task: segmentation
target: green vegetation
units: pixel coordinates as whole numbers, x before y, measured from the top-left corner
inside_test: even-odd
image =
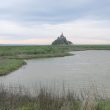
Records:
[[[25,56],[27,59],[29,55],[29,58],[34,57],[34,58],[37,57],[37,58],[41,56],[49,57],[50,54],[50,56],[54,56],[54,57],[59,55],[60,56],[65,56],[66,53],[66,56],[68,52],[71,51],[76,51],[80,50],[78,51],[85,50],[110,50],[110,45],[72,45],[68,46],[62,45],[64,46],[1,46],[0,49],[0,57],[7,58],[22,58],[22,56],[25,60]]]
[[[62,57],[70,55],[73,55],[67,52],[74,51],[93,50],[110,50],[110,45],[65,45],[55,46],[49,45],[51,46],[46,45],[44,46],[0,46],[0,75],[6,75],[6,74],[15,70],[24,64],[24,59],[39,58],[43,58],[58,57]]]
[[[52,57],[59,56],[65,56],[65,53],[67,56],[67,53],[70,47],[62,46],[2,46],[4,47],[0,47],[0,57],[11,58],[27,59],[28,57],[31,58],[47,57],[54,56]]]
[[[38,93],[36,91],[33,97],[30,92],[24,88],[21,87],[17,88],[16,89],[11,86],[11,88],[5,88],[2,84],[0,87],[0,110],[110,110],[110,100],[105,100],[101,98],[100,99],[95,96],[87,95],[86,93],[86,97],[81,95],[82,97],[79,98],[75,93],[76,92],[71,92],[71,94],[68,90],[68,93],[65,93],[60,95],[52,93],[52,92],[45,88],[41,88]]]
[[[73,50],[79,51],[78,50],[80,51],[87,50],[110,50],[110,45],[75,45]]]
[[[11,72],[19,68],[20,67],[26,63],[22,60],[10,59],[1,59],[0,62],[0,75],[2,75],[0,76],[5,75],[9,72]]]

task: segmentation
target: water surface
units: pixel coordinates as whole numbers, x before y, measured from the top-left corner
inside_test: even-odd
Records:
[[[19,84],[25,86],[29,88],[33,86],[34,85],[42,85],[50,87],[51,85],[51,87],[55,86],[56,88],[60,88],[64,82],[65,87],[68,87],[76,90],[79,89],[87,88],[93,85],[97,86],[98,89],[103,89],[105,92],[110,93],[110,51],[102,50],[104,51],[95,50],[91,50],[89,51],[80,51],[72,52],[76,55],[72,56],[69,56],[57,58],[49,58],[39,59],[27,60],[27,65],[24,66],[18,70],[6,76],[0,77],[0,81],[1,81],[5,84]]]

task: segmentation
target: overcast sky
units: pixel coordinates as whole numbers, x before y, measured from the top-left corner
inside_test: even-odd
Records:
[[[78,44],[110,44],[110,0],[0,0],[0,44],[49,44],[55,39],[63,32],[67,39],[72,41],[73,43]]]

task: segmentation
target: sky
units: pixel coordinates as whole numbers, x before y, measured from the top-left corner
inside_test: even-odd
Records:
[[[67,39],[71,41],[75,44],[110,44],[110,0],[0,0],[0,44],[36,44],[40,45],[44,44],[50,44],[54,40],[63,32]]]

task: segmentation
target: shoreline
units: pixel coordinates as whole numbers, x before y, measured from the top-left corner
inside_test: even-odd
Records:
[[[62,57],[74,55],[75,54],[69,53],[72,51],[79,51],[96,50],[110,50],[110,45],[74,45],[70,46],[0,46],[0,75],[1,76],[7,75],[23,66],[24,65],[27,63],[23,60],[29,59],[32,59],[47,58]]]
[[[11,73],[12,72],[16,71],[17,70],[28,63],[25,62],[25,60],[35,59],[44,58],[51,58],[60,57],[71,56],[74,54],[68,53],[65,53],[61,54],[54,54],[56,55],[50,54],[45,55],[33,56],[28,56],[28,55],[23,58],[24,57],[19,58],[21,57],[17,58],[19,57],[15,58],[17,57],[13,58],[4,59],[7,60],[7,64],[5,64],[2,68],[0,65],[0,77],[5,76]],[[3,58],[2,60],[4,60]],[[11,67],[10,65],[11,63]],[[9,64],[9,68],[8,66]]]

